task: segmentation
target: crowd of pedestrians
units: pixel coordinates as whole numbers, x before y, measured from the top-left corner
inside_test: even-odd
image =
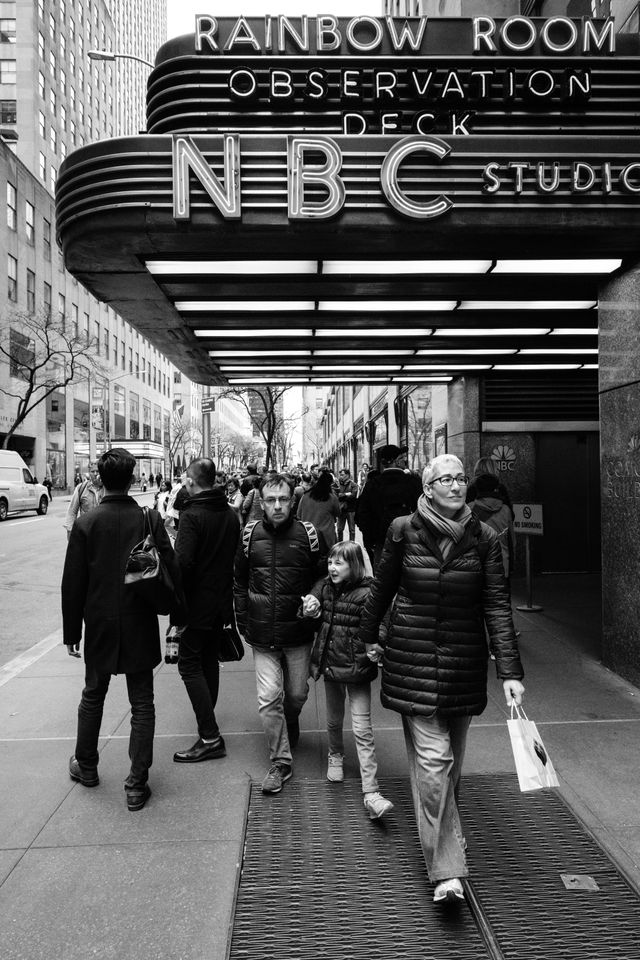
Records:
[[[150,528],[174,588],[170,639],[178,642],[178,670],[193,710],[197,738],[190,748],[173,754],[176,763],[193,763],[225,757],[226,745],[216,717],[219,682],[219,645],[223,630],[233,623],[253,652],[258,708],[270,761],[261,785],[264,795],[278,794],[293,774],[295,750],[300,736],[299,716],[308,696],[310,679],[323,679],[327,710],[327,779],[334,784],[344,780],[344,716],[348,700],[366,814],[375,820],[391,812],[394,803],[380,792],[371,713],[371,684],[381,670],[381,703],[402,717],[418,831],[436,903],[464,899],[462,880],[468,873],[457,799],[468,726],[487,703],[487,668],[490,650],[508,704],[521,702],[524,690],[510,603],[509,576],[514,562],[511,503],[491,461],[478,461],[472,485],[459,459],[447,453],[430,461],[421,477],[407,468],[405,449],[389,444],[378,451],[378,469],[362,468],[355,482],[346,467],[335,478],[329,468],[315,465],[298,477],[248,466],[243,477],[226,477],[208,457],[194,460],[174,485],[160,477]],[[155,716],[152,672],[162,659],[158,616],[123,579],[131,549],[144,538],[148,519],[130,494],[136,463],[130,452],[117,447],[102,455],[65,521],[69,536],[62,583],[63,639],[71,656],[79,656],[84,623],[85,684],[79,705],[76,747],[68,767],[71,778],[90,788],[99,785],[98,741],[104,701],[112,674],[125,673],[131,709],[130,770],[124,784],[128,810],[140,811],[149,799]],[[355,527],[359,528],[374,574],[369,578]]]

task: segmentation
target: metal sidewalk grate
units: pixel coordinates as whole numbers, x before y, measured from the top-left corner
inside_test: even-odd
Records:
[[[383,823],[370,821],[364,810],[359,780],[349,780],[341,785],[331,785],[326,781],[290,781],[276,798],[263,796],[258,785],[252,788],[242,877],[239,888],[230,954],[231,960],[294,960],[463,960],[482,960],[488,955],[468,908],[452,912],[438,910],[431,902],[432,890],[427,880],[416,831],[408,781],[386,780],[382,789],[396,807]]]
[[[505,960],[629,960],[640,957],[640,898],[555,792],[542,790],[521,795],[515,775],[465,777],[459,806],[469,846],[471,883]],[[568,889],[561,878],[566,874],[593,879],[599,890],[581,889],[578,884]]]
[[[395,802],[395,810],[383,823],[370,821],[364,812],[358,779],[334,786],[324,781],[291,781],[277,797],[264,797],[257,785],[252,788],[243,869],[238,894],[229,959],[302,960],[484,960],[490,956],[507,960],[627,960],[640,956],[640,899],[555,793],[547,791],[521,795],[514,775],[465,777],[462,783],[461,813],[469,847],[472,893],[482,915],[478,919],[495,948],[489,951],[468,906],[448,911],[434,906],[419,845],[408,780],[382,780],[380,789]],[[592,877],[598,891],[564,886],[562,874]]]

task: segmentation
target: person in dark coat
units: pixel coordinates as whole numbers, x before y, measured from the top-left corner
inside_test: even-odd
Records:
[[[215,715],[219,683],[218,638],[223,626],[231,622],[233,615],[233,564],[240,531],[239,517],[227,501],[225,488],[216,483],[216,466],[210,458],[200,458],[188,465],[185,484],[190,496],[181,514],[175,549],[185,595],[186,627],[180,634],[178,668],[196,716],[198,738],[191,748],[174,754],[175,762],[196,762],[226,756],[226,749]]]
[[[435,883],[435,902],[457,901],[465,897],[460,878],[468,876],[464,841],[456,800],[470,718],[483,712],[487,702],[487,670],[488,654],[484,623],[495,653],[497,674],[503,685],[507,704],[520,704],[524,689],[511,608],[499,541],[494,531],[474,517],[465,502],[468,479],[459,458],[446,454],[434,458],[423,473],[424,492],[413,515],[393,520],[363,615],[360,637],[371,651],[383,654],[381,698],[383,705],[402,714],[414,803],[422,848],[430,879]],[[383,644],[378,641],[378,627],[392,603],[387,635]]]
[[[131,732],[129,746],[131,766],[125,785],[128,810],[141,810],[149,797],[148,774],[152,761],[155,720],[153,681],[153,670],[161,661],[160,637],[157,614],[124,581],[126,563],[132,548],[144,538],[144,512],[128,494],[133,478],[135,459],[126,449],[114,448],[100,456],[98,468],[104,487],[104,496],[99,506],[76,520],[71,531],[65,560],[62,583],[63,640],[71,656],[78,656],[84,620],[85,685],[79,706],[76,748],[69,765],[70,777],[88,787],[98,785],[98,743],[104,702],[112,674],[125,674],[131,711]],[[179,592],[180,575],[167,534],[162,524],[155,520],[152,529],[159,551]]]
[[[392,520],[399,516],[408,515],[414,511],[422,489],[420,477],[406,467],[406,449],[393,445],[387,445],[380,448],[378,452],[379,471],[370,471],[365,485],[357,501],[355,516],[355,521],[362,533],[364,545],[371,561],[374,572],[380,559],[388,528]]]
[[[296,745],[299,735],[299,715],[308,695],[309,662],[314,630],[313,621],[301,619],[301,600],[326,570],[326,550],[313,525],[294,518],[292,514],[293,484],[283,475],[263,480],[260,490],[264,520],[250,522],[245,527],[236,557],[234,591],[236,617],[239,629],[253,649],[256,674],[259,712],[269,745],[271,765],[262,785],[263,793],[278,793],[292,774],[292,747]]]

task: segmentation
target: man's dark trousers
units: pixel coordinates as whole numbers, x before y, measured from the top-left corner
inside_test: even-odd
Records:
[[[125,674],[131,711],[131,729],[129,745],[129,755],[131,762],[131,770],[124,784],[127,789],[140,789],[147,783],[149,769],[152,763],[155,720],[153,681],[153,670]],[[87,663],[85,677],[85,684],[78,710],[78,724],[75,756],[81,768],[96,768],[99,760],[98,745],[104,702],[110,684],[111,674],[102,672]]]
[[[219,686],[218,633],[222,626],[221,622],[212,629],[185,628],[180,638],[179,648],[178,669],[191,702],[196,718],[199,737],[204,740],[215,740],[220,734],[215,715]]]

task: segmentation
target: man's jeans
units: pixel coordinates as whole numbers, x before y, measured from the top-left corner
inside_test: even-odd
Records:
[[[350,540],[355,540],[355,511],[348,511],[348,512],[340,514],[337,521],[337,542],[341,542],[343,538],[345,523],[348,523],[349,537]]]
[[[409,772],[416,817],[423,854],[430,879],[435,882],[445,879],[468,876],[464,842],[456,801],[468,730],[471,718],[467,716],[442,717],[437,714],[431,717],[402,715],[409,765]]]
[[[195,714],[199,738],[206,740],[214,740],[221,734],[215,716],[215,708],[217,703],[219,687],[219,672],[217,628],[202,630],[187,627],[181,636],[179,643],[178,670],[183,681]]]
[[[377,765],[371,719],[371,687],[369,682],[354,684],[346,684],[325,679],[328,741],[329,753],[344,754],[343,731],[345,704],[345,695],[348,695],[353,729],[360,768],[363,793],[378,792]]]
[[[125,781],[125,789],[141,789],[147,782],[149,769],[152,763],[155,722],[153,670],[125,674],[131,711],[131,728],[129,746],[129,755],[131,762],[130,774]],[[86,768],[96,768],[99,760],[98,743],[104,703],[112,676],[86,664],[85,684],[78,710],[78,723],[75,756],[80,766]]]
[[[297,719],[308,697],[309,665],[312,642],[278,650],[262,647],[253,647],[259,713],[268,741],[271,761],[292,765],[292,756],[287,731],[287,723]]]

